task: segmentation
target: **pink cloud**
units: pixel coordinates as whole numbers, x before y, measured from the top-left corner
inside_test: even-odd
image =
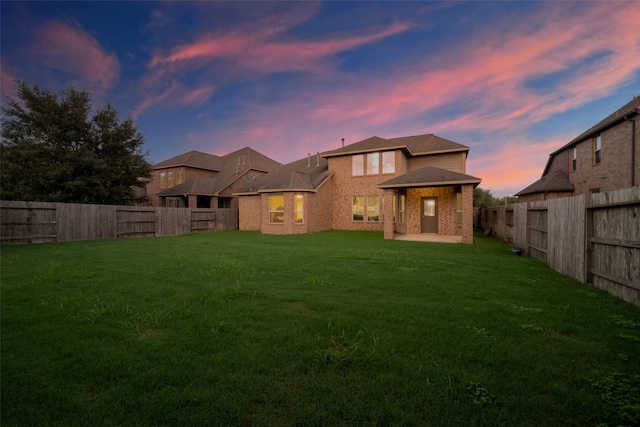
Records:
[[[234,32],[220,36],[208,35],[196,42],[179,46],[173,49],[169,55],[156,54],[149,63],[150,68],[165,66],[177,68],[185,68],[193,66],[201,66],[205,63],[218,59],[229,59],[237,66],[261,73],[268,73],[280,71],[290,71],[317,70],[319,62],[330,56],[403,32],[410,28],[410,24],[397,22],[385,29],[371,34],[348,37],[343,37],[317,41],[285,41],[273,39],[274,29],[258,29],[253,32]]]
[[[114,85],[120,74],[120,65],[115,54],[106,52],[95,37],[76,25],[71,25],[57,21],[49,21],[35,30],[36,39],[29,48],[29,52],[34,56],[36,60],[47,67],[66,72],[81,79],[81,83],[88,85],[92,90],[103,92]]]
[[[233,75],[239,72],[262,75],[281,71],[314,72],[316,76],[333,74],[330,61],[336,54],[362,46],[410,29],[409,23],[396,22],[383,29],[364,35],[335,37],[322,40],[288,40],[284,33],[314,15],[317,11],[319,3],[299,3],[291,10],[281,15],[261,19],[251,25],[233,29],[226,32],[215,34],[209,32],[195,41],[174,47],[169,53],[156,52],[148,63],[149,71],[141,81],[141,93],[156,95],[144,95],[145,99],[135,111],[139,113],[150,107],[154,101],[160,101],[164,99],[160,89],[167,86],[167,81],[173,81],[185,74],[215,67],[215,75],[219,78],[225,69]]]
[[[609,4],[597,3],[583,7],[587,13],[579,17],[568,15],[563,19],[547,20],[549,12],[546,8],[531,19],[540,25],[534,33],[520,34],[518,26],[508,31],[497,31],[477,35],[472,42],[441,53],[437,59],[430,58],[407,71],[403,70],[390,77],[374,79],[349,85],[353,89],[327,94],[327,103],[322,103],[313,113],[314,118],[328,122],[355,119],[378,123],[390,123],[407,116],[431,111],[453,102],[474,104],[474,109],[447,123],[438,125],[439,129],[478,130],[487,131],[520,127],[525,124],[535,123],[604,96],[623,83],[631,79],[640,66],[640,44],[635,30],[639,12],[631,3],[620,3],[616,11],[612,12]],[[572,77],[558,83],[556,90],[549,94],[538,93],[527,86],[528,80],[575,68]],[[602,59],[590,65],[579,66],[578,63],[600,53],[607,53]],[[550,5],[559,8],[558,14],[563,12],[562,5]]]
[[[200,105],[214,94],[216,87],[209,85],[194,89],[190,89],[174,79],[169,87],[159,94],[145,98],[136,108],[132,113],[132,117],[137,117],[144,111],[154,106],[160,105],[165,106],[177,106]]]

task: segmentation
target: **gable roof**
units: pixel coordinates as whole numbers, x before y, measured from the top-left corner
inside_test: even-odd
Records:
[[[530,194],[552,192],[572,192],[575,188],[573,185],[562,171],[555,171],[543,176],[542,178],[515,194],[515,196],[522,196]]]
[[[237,195],[247,195],[267,192],[292,191],[307,191],[314,192],[329,178],[333,175],[333,171],[328,169],[328,160],[317,155],[314,159],[310,156],[281,166],[278,170],[271,172],[248,184],[243,188],[234,193]]]
[[[386,139],[375,136],[357,142],[335,150],[325,152],[321,154],[324,157],[332,157],[386,150],[402,149],[410,156],[451,152],[456,152],[469,151],[469,147],[448,140],[437,136],[433,134],[427,134],[423,135]]]
[[[482,180],[476,177],[443,169],[427,166],[400,176],[378,184],[378,188],[400,188],[423,187],[451,185],[473,184],[478,185]]]
[[[183,166],[214,171],[218,171],[222,169],[223,165],[223,160],[221,157],[197,151],[190,151],[157,163],[153,165],[153,169],[159,169]]]
[[[244,148],[237,150],[222,157],[223,163],[223,169],[237,169],[239,166],[242,170],[253,169],[266,172],[269,172],[277,169],[281,164],[251,148],[245,146]]]

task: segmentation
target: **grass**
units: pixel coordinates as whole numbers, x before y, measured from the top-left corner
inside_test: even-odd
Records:
[[[332,231],[313,235],[280,236],[236,231],[173,237],[75,242],[1,247],[1,397],[3,426],[92,425],[154,426],[167,425],[385,425],[631,426],[640,424],[640,309],[557,273],[531,257],[514,257],[509,246],[478,234],[473,245],[453,245],[383,240],[380,233]]]

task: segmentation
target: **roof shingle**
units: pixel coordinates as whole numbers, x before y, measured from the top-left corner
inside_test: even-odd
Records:
[[[480,183],[481,179],[476,177],[443,169],[427,166],[378,184],[378,188],[398,188],[421,187],[452,185],[472,184],[476,185]]]

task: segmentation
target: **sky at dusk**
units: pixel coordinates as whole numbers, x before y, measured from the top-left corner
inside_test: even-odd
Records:
[[[368,2],[273,2],[91,1],[49,2],[1,1],[1,89],[4,97],[16,96],[12,80],[23,80],[57,92],[70,86],[90,92],[96,109],[110,102],[123,117],[131,116],[144,136],[148,160],[155,163],[191,150],[223,155],[247,146],[283,163],[338,147],[373,136],[390,138],[431,133],[470,147],[466,173],[483,179],[480,186],[501,197],[515,193],[539,178],[550,154],[640,94],[640,5],[639,1],[467,2]]]

